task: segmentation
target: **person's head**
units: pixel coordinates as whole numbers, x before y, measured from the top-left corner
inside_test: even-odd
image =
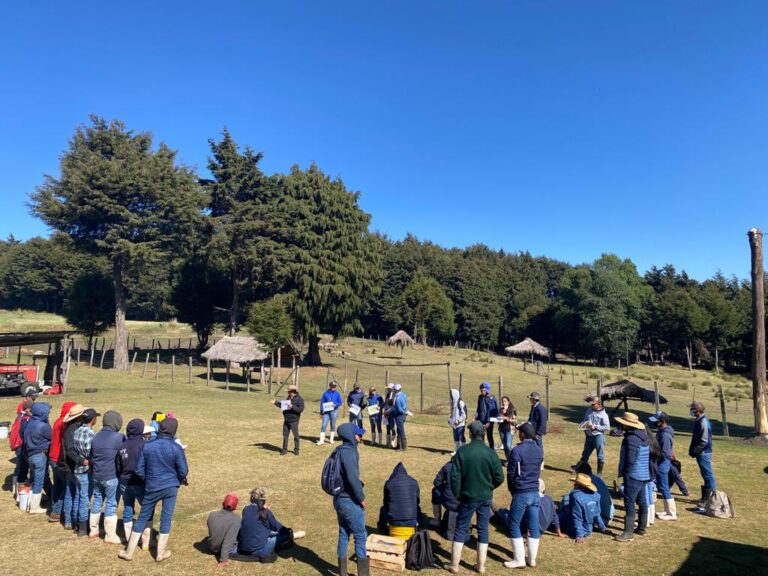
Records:
[[[511,402],[508,396],[502,396],[501,401],[502,408],[506,410],[511,404]]]
[[[372,396],[376,394],[377,393],[377,389],[373,386],[369,388],[369,395]]]
[[[393,387],[393,389],[396,394],[400,392],[402,389],[402,385],[398,383],[395,383]]]
[[[152,416],[150,420],[157,422],[162,422],[165,418],[166,417],[164,413],[159,411],[155,411]]]
[[[528,439],[535,439],[535,430],[533,426],[529,421],[524,423],[520,424],[517,428],[521,441]]]
[[[636,429],[645,429],[645,425],[639,418],[636,414],[629,412],[625,412],[623,416],[614,418],[622,427],[625,432],[630,432]]]
[[[230,511],[234,511],[237,507],[239,501],[236,493],[230,493],[225,496],[222,505],[223,508]]]
[[[337,387],[337,385],[335,381],[331,381],[328,386],[329,390],[332,391],[336,391]]]
[[[603,406],[601,400],[598,396],[594,395],[587,395],[586,399],[593,411],[598,411],[602,410]]]
[[[94,408],[88,408],[83,411],[81,419],[83,424],[91,427],[95,426],[99,414]]]
[[[482,423],[478,421],[474,421],[469,425],[470,439],[474,440],[478,439],[482,441],[485,436],[485,429]]]
[[[649,421],[656,424],[657,428],[663,428],[667,426],[669,422],[669,418],[666,413],[662,411],[658,411],[653,415],[649,417]]]
[[[698,401],[695,401],[690,404],[689,408],[689,412],[692,417],[697,418],[704,414],[705,410],[704,404]]]
[[[155,433],[155,431],[153,427],[148,425],[144,425],[143,430],[143,434],[142,434],[145,441],[149,441],[154,433]]]
[[[158,435],[164,436],[168,436],[172,438],[176,435],[178,427],[178,421],[174,419],[167,418],[161,422],[159,426]]]
[[[591,477],[585,474],[577,473],[575,477],[568,479],[574,483],[574,487],[593,493],[597,493],[597,488],[592,481]]]
[[[25,414],[31,414],[31,409],[34,403],[34,398],[27,396],[22,400],[21,405],[21,412]]]
[[[358,443],[362,442],[364,434],[365,434],[365,429],[362,428],[356,425],[354,425],[354,430],[355,438]]]
[[[590,476],[592,475],[592,469],[590,464],[586,461],[580,461],[575,470],[578,473],[584,474]]]
[[[103,417],[103,424],[105,428],[109,427],[115,431],[115,432],[119,432],[122,427],[123,420],[121,415],[115,411],[110,410],[106,412]]]
[[[259,504],[259,503],[263,504],[266,500],[266,489],[263,487],[256,487],[250,491],[249,497],[252,504]]]
[[[532,405],[534,405],[540,401],[540,394],[537,392],[532,392],[528,397],[531,404]]]
[[[298,390],[296,386],[294,385],[290,385],[287,390],[288,395],[290,399],[298,394]]]
[[[482,396],[487,396],[490,392],[490,384],[487,382],[483,382],[479,388],[481,397]]]
[[[75,421],[81,421],[82,416],[85,409],[83,405],[79,404],[74,404],[69,410],[64,418],[63,423],[69,423]]]
[[[358,391],[360,390],[360,386],[359,383],[355,382],[353,385],[353,391]]]

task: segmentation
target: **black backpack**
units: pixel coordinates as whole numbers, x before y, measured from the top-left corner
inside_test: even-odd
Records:
[[[407,543],[406,560],[406,568],[409,570],[414,570],[418,571],[436,567],[436,563],[432,551],[430,533],[427,529],[423,531],[418,531],[411,536]]]
[[[339,450],[343,447],[337,447],[332,453],[325,462],[321,476],[321,488],[328,494],[334,496],[341,492],[344,487],[343,480],[341,474],[341,464]]]

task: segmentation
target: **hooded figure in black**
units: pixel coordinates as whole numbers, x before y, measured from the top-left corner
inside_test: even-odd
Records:
[[[420,494],[417,480],[410,476],[402,463],[398,463],[384,486],[383,505],[380,510],[379,529],[383,531],[394,526],[417,526],[419,517]]]

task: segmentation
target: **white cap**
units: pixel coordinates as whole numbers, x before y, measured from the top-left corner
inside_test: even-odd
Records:
[[[402,389],[402,388],[401,384],[397,383],[396,382],[393,386],[394,390],[398,391]]]
[[[395,388],[395,384],[390,382],[386,386],[387,389],[393,389]]]

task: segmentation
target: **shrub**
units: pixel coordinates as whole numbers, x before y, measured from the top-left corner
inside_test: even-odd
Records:
[[[702,382],[701,380],[701,385],[707,387],[712,386],[712,382],[709,380],[703,380]]]
[[[689,386],[687,382],[685,382],[671,381],[669,385],[671,388],[681,390],[688,390]]]

